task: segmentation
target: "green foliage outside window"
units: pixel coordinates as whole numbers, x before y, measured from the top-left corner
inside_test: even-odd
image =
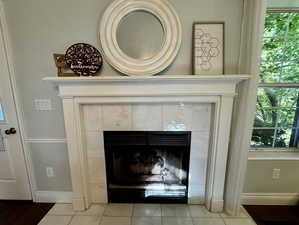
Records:
[[[254,147],[266,147],[270,148],[275,147],[283,148],[288,147],[297,147],[299,136],[298,128],[299,128],[298,120],[299,114],[299,90],[295,84],[299,83],[299,12],[285,12],[281,13],[273,12],[266,15],[262,54],[261,59],[260,86],[257,99],[257,108],[253,133],[251,145]]]

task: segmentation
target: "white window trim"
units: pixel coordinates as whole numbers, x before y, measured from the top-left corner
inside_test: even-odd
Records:
[[[252,147],[248,150],[250,150],[250,154],[255,153],[269,153],[267,154],[274,153],[272,154],[281,153],[279,154],[288,153],[293,153],[298,154],[298,158],[299,156],[299,148],[293,148],[295,147],[289,148],[276,148],[273,146],[271,147],[262,147],[258,148],[256,147]],[[258,88],[265,87],[269,87],[280,88],[278,87],[285,88],[289,88],[287,87],[294,88],[299,88],[299,83],[258,83]],[[299,13],[299,8],[268,8],[266,13],[275,13],[294,12]],[[287,38],[285,39],[294,38],[299,38],[299,36],[263,36],[263,40],[265,38]],[[275,129],[275,135],[273,136],[276,136],[276,131],[279,127],[253,127],[253,129]],[[273,140],[273,145],[275,141],[276,140]],[[284,108],[282,107],[277,107],[280,108]]]

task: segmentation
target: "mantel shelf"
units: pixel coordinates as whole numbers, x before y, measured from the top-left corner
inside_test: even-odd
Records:
[[[216,83],[222,82],[237,83],[243,80],[247,80],[251,77],[248,75],[242,74],[234,75],[171,75],[149,76],[93,76],[87,77],[83,76],[79,77],[45,77],[43,80],[51,82],[58,85],[60,84],[75,83],[87,83],[108,82],[174,82],[178,81],[199,82],[218,82]]]
[[[47,77],[42,79],[52,84],[59,89],[59,95],[66,97],[89,97],[112,96],[138,96],[142,97],[149,96],[185,96],[189,95],[206,96],[206,95],[213,96],[232,96],[236,95],[235,89],[237,84],[242,81],[251,78],[247,75],[167,75],[163,75],[159,76],[109,76],[79,77]]]

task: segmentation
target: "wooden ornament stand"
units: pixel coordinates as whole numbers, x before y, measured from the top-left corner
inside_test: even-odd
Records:
[[[63,54],[55,54],[57,53],[53,54],[54,59],[56,67],[57,67],[57,76],[60,77],[77,77],[81,75],[79,75],[74,73],[68,72],[65,71],[70,69],[68,65],[66,63],[65,59],[65,55]]]

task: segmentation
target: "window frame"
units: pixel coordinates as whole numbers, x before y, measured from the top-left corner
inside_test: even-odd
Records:
[[[267,127],[266,129],[273,129],[274,131],[274,135],[272,147],[256,147],[252,146],[250,147],[250,151],[259,152],[299,152],[299,142],[297,142],[297,147],[274,147],[276,135],[277,130],[282,127],[280,127],[274,126],[276,127]],[[257,86],[258,90],[260,88],[268,88],[266,87],[273,88],[298,88],[299,90],[299,81],[298,83],[294,82],[285,83],[279,82],[274,83],[266,82],[260,82],[260,79]],[[271,13],[299,13],[299,8],[268,8],[266,12],[266,14]],[[292,38],[298,38],[299,40],[299,35],[293,36],[265,36],[263,32],[263,41],[265,37],[266,38],[283,38],[287,39]],[[266,128],[264,127],[255,127],[254,124],[252,130],[264,129]],[[284,107],[276,107],[280,109]],[[261,65],[261,61],[260,61],[260,67]],[[265,30],[262,31],[265,32]]]
[[[0,119],[0,124],[3,125],[1,124],[6,124],[7,123],[6,119],[5,112],[3,104],[2,100],[1,102],[2,99],[0,98],[0,109],[1,113],[0,113],[3,117],[3,120]]]

